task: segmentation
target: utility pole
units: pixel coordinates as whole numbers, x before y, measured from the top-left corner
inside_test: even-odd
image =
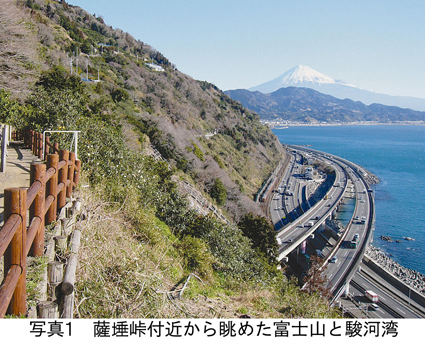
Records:
[[[76,52],[75,50],[76,58],[76,75],[78,75],[78,47],[76,47]]]
[[[73,61],[72,54],[71,54],[70,58],[68,54],[69,60],[70,68],[71,76],[73,73],[73,64],[72,66]]]

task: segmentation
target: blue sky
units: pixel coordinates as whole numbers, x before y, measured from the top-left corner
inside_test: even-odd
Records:
[[[155,48],[170,60],[181,71],[196,79],[209,81],[224,90],[251,87],[273,79],[299,64],[308,66],[335,79],[339,79],[367,90],[394,95],[405,95],[425,98],[425,0],[367,0],[337,0],[155,0],[67,0],[71,4],[81,7],[90,13],[103,16],[106,24],[119,28]]]

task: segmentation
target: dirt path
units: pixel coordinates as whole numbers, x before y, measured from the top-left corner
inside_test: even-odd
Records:
[[[31,150],[25,148],[22,141],[10,141],[10,144],[8,148],[8,154],[6,162],[6,169],[5,173],[0,173],[0,225],[3,225],[4,211],[4,189],[16,187],[29,187],[30,176],[29,172],[31,163],[38,158],[32,154]]]

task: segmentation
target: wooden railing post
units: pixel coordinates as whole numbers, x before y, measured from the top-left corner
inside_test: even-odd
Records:
[[[35,131],[31,131],[31,143],[30,147],[31,149],[33,154],[36,154],[36,133]]]
[[[48,159],[47,158],[47,154],[51,153],[49,152],[50,148],[49,145],[50,141],[50,137],[48,136],[45,137],[44,154],[44,160]]]
[[[59,152],[58,153],[59,147],[59,143],[57,142],[55,142],[54,145],[53,153],[58,154]]]
[[[45,220],[44,216],[45,210],[45,187],[46,165],[42,164],[31,164],[30,171],[30,186],[36,181],[41,182],[41,187],[31,206],[30,211],[30,223],[33,218],[40,218],[40,224],[32,245],[31,249],[29,254],[33,256],[42,256],[44,253],[44,230]]]
[[[31,139],[32,137],[31,132],[29,129],[26,134],[26,143],[25,143],[28,148],[32,149],[31,144]]]
[[[39,139],[38,135],[40,134],[37,132],[35,132],[34,135],[34,150],[33,154],[36,156],[38,156]]]
[[[39,133],[37,132],[35,132],[34,143],[34,155],[38,156],[39,139]]]
[[[5,278],[10,268],[15,265],[21,268],[21,274],[10,302],[8,310],[8,313],[16,315],[22,315],[26,313],[26,228],[27,220],[26,215],[27,211],[26,200],[27,190],[24,188],[12,188],[4,190],[4,216],[6,221],[11,214],[18,214],[22,219],[21,223],[4,255],[4,268]]]
[[[35,138],[34,152],[33,154],[38,157],[39,145],[39,133],[37,132],[35,132],[35,136],[34,140]]]
[[[43,155],[43,142],[42,133],[37,133],[38,137],[38,144],[37,142],[38,147],[36,155],[37,155],[39,159],[42,159]]]
[[[54,197],[54,200],[46,214],[46,224],[49,224],[56,220],[57,208],[57,196],[58,174],[58,168],[59,156],[56,154],[48,154],[47,157],[47,168],[55,168],[55,173],[46,184],[46,191],[48,197],[50,195]]]
[[[69,186],[67,188],[67,192],[66,196],[69,198],[70,198],[74,189],[74,183],[75,165],[75,153],[71,152],[70,151],[69,156],[70,164],[68,170],[68,179],[70,182]]]
[[[74,180],[75,186],[77,186],[79,182],[81,166],[81,160],[76,160],[75,163],[75,171]]]
[[[66,198],[67,188],[66,186],[68,178],[68,169],[69,151],[67,150],[60,150],[59,155],[59,161],[63,161],[62,160],[66,161],[66,165],[62,167],[59,171],[59,184],[63,183],[65,185],[64,186],[58,194],[58,207],[57,205],[58,210],[65,206],[66,202]]]

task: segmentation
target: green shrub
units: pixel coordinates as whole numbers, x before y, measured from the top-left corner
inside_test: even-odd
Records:
[[[214,159],[222,170],[223,168],[224,170],[225,166],[222,161],[218,155],[214,155]]]
[[[225,203],[227,196],[227,191],[224,185],[220,179],[216,178],[213,185],[212,186],[209,193],[211,197],[212,198],[216,201],[218,205],[222,205]]]
[[[265,260],[252,248],[250,239],[244,236],[240,230],[234,225],[225,224],[210,216],[198,216],[190,226],[181,231],[182,235],[188,235],[201,239],[207,243],[213,256],[217,261],[212,265],[216,271],[238,281],[242,280],[265,284],[270,279],[274,278],[277,273],[274,267],[267,264]]]
[[[212,268],[215,260],[210,252],[208,247],[204,241],[198,238],[195,238],[189,235],[184,237],[176,246],[180,251],[184,261],[184,266],[189,272],[193,272],[198,274],[202,277],[207,278],[211,278],[213,270]]]
[[[124,89],[120,88],[117,88],[111,92],[111,96],[114,102],[118,103],[119,102],[127,100],[129,97],[129,96],[128,92]]]
[[[270,262],[276,262],[276,258],[278,247],[276,239],[276,233],[273,226],[270,221],[263,217],[254,215],[251,213],[243,216],[238,223],[238,227],[242,230],[243,234],[249,238],[253,243],[253,247],[257,249],[267,257],[268,257]]]
[[[14,100],[10,98],[10,93],[3,89],[0,89],[0,122],[5,123],[13,123],[20,120],[17,116],[20,108],[18,103]]]
[[[204,155],[202,151],[198,146],[197,144],[196,144],[192,141],[191,140],[193,147],[193,153],[202,161],[204,161],[205,160]]]

